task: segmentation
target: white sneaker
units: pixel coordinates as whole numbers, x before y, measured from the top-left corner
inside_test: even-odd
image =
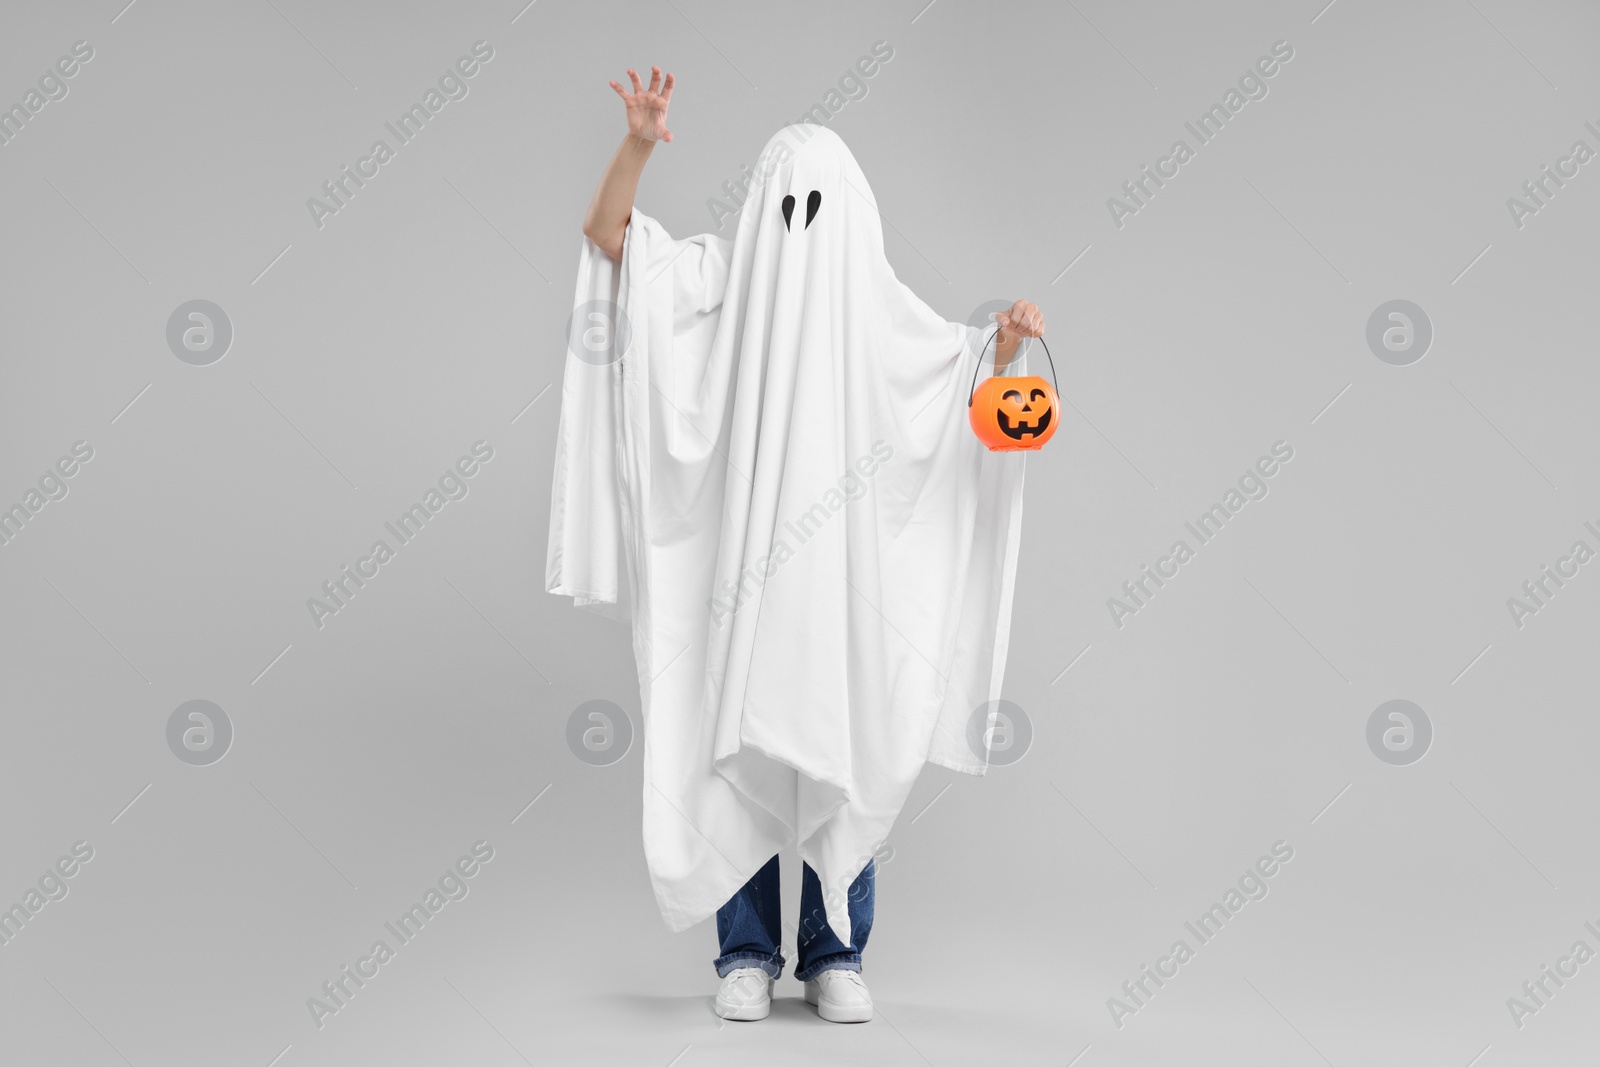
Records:
[[[772,980],[760,967],[740,967],[731,971],[724,977],[715,1001],[715,1012],[723,1019],[739,1021],[753,1021],[766,1018],[770,1014]]]
[[[864,1022],[872,1019],[873,1007],[871,996],[859,972],[840,968],[823,970],[815,978],[804,983],[805,999],[808,1003],[817,1006],[819,1014],[824,1020],[837,1023]]]

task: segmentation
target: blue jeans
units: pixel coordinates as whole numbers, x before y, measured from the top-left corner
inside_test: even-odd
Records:
[[[717,929],[722,954],[713,962],[720,977],[739,967],[759,967],[775,980],[781,975],[785,962],[780,948],[782,939],[778,856],[774,857],[717,911]],[[800,919],[797,936],[796,978],[806,982],[828,968],[861,971],[861,950],[865,947],[873,921],[875,865],[871,860],[848,889],[847,898],[851,944],[842,944],[826,922],[823,894],[818,877],[808,863],[803,866]]]

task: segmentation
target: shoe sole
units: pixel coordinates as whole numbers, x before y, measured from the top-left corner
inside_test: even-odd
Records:
[[[820,999],[808,994],[805,999],[807,1003],[816,1007],[820,1017],[826,1021],[837,1023],[858,1023],[870,1021],[873,1016],[872,1006],[858,1007],[843,1007],[821,1003]]]
[[[835,1023],[858,1023],[870,1021],[873,1014],[872,1007],[839,1008],[832,1005],[818,1004],[818,1012],[820,1017],[827,1021]]]
[[[726,1009],[720,1004],[716,1005],[715,1009],[718,1016],[724,1020],[733,1021],[756,1021],[767,1018],[770,1013],[770,999],[765,1003],[741,1005],[735,1008]]]

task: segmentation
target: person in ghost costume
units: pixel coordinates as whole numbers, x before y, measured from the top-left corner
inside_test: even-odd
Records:
[[[966,424],[967,385],[986,342],[1003,368],[1044,325],[1037,307],[1020,300],[987,331],[943,320],[897,279],[886,258],[874,194],[843,140],[824,126],[788,125],[763,150],[732,241],[712,233],[679,241],[632,205],[639,176],[656,142],[672,140],[665,118],[675,79],[654,67],[648,89],[631,69],[632,93],[611,82],[626,104],[629,132],[603,176],[586,218],[563,383],[550,516],[546,589],[631,620],[644,724],[643,838],[654,891],[667,926],[679,931],[715,914],[720,942],[718,1012],[728,1019],[764,1018],[782,966],[777,852],[793,843],[804,861],[796,975],[824,1019],[864,1022],[873,1008],[859,970],[874,908],[874,860],[925,762],[982,775],[988,756],[968,743],[968,723],[1000,696],[1020,530],[1024,457],[987,452]]]

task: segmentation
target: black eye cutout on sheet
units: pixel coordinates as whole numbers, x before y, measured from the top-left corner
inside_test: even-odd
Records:
[[[811,190],[807,200],[807,210],[804,228],[808,228],[816,215],[821,203],[821,194],[819,190]],[[785,222],[786,231],[790,230],[790,223],[796,201],[794,196],[790,194],[785,196],[782,202],[782,210]]]

